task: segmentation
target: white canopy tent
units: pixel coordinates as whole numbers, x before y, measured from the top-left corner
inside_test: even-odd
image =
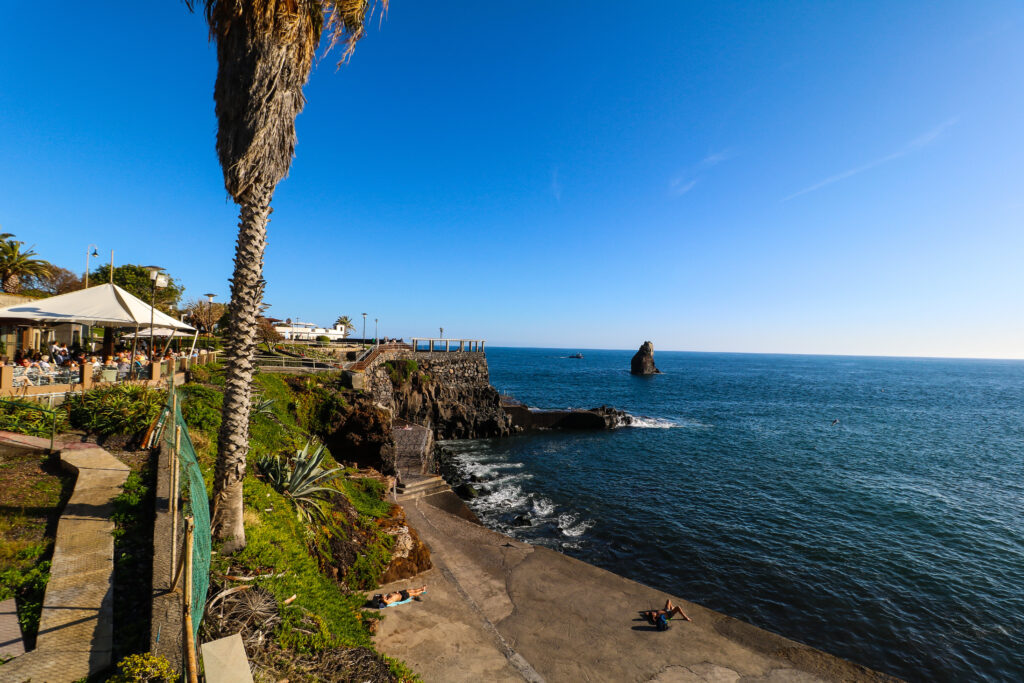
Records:
[[[148,333],[151,324],[155,336],[167,336],[156,333],[159,328],[166,328],[175,333],[199,333],[196,329],[154,308],[111,282],[84,289],[61,295],[0,308],[0,324],[31,325],[80,324],[90,326],[116,328],[135,328],[134,337],[147,336],[139,334],[141,326],[145,325]]]
[[[161,327],[157,326],[152,329],[152,336],[164,338],[166,337],[181,338],[189,337],[193,336],[191,332],[187,330],[177,330],[166,327]],[[140,338],[147,338],[151,336],[151,329],[147,326],[136,332],[127,333],[122,336],[125,338],[133,338],[137,336]]]
[[[100,327],[113,327],[117,328],[149,326],[151,322],[156,326],[195,332],[194,328],[156,309],[116,285],[108,283],[70,293],[0,308],[0,323],[36,325],[74,323]]]

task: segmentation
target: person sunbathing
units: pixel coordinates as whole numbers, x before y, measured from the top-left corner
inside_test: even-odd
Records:
[[[427,591],[426,585],[419,588],[412,588],[384,594],[378,594],[374,595],[372,601],[375,607],[382,609],[390,605],[416,598]]]
[[[660,630],[666,630],[668,627],[668,621],[677,615],[686,621],[693,621],[690,617],[684,613],[680,606],[672,604],[671,599],[667,599],[664,609],[658,610],[648,610],[640,612],[641,616],[647,620],[651,625],[655,626]]]

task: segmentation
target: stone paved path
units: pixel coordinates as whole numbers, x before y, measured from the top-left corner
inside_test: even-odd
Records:
[[[36,649],[0,666],[0,683],[19,683],[30,678],[33,683],[61,683],[75,681],[105,668],[111,663],[112,638],[113,558],[114,549],[112,513],[113,503],[129,473],[129,468],[103,449],[90,444],[71,444],[61,452],[62,463],[77,472],[75,488],[58,524],[50,578],[46,589]],[[17,440],[23,444],[25,436]]]
[[[15,598],[0,602],[0,660],[21,655],[24,651],[20,626],[17,619]]]

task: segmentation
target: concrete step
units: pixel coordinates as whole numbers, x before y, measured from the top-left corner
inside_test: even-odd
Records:
[[[407,483],[404,487],[400,485],[397,489],[397,494],[396,498],[400,501],[413,499],[431,495],[445,491],[451,491],[448,485],[440,476],[432,476]]]
[[[443,479],[437,475],[424,475],[420,476],[410,477],[398,483],[397,488],[400,493],[403,492],[416,490],[435,485],[438,481],[443,482]]]

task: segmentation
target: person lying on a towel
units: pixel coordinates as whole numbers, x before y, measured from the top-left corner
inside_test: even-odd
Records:
[[[683,611],[679,606],[673,604],[670,599],[666,601],[665,608],[661,610],[648,610],[640,612],[641,616],[660,631],[668,630],[669,626],[668,622],[675,616],[679,616],[686,621],[693,621]]]
[[[412,588],[384,594],[378,594],[374,595],[371,601],[375,607],[382,609],[391,606],[408,602],[426,592],[426,585],[419,588]]]

